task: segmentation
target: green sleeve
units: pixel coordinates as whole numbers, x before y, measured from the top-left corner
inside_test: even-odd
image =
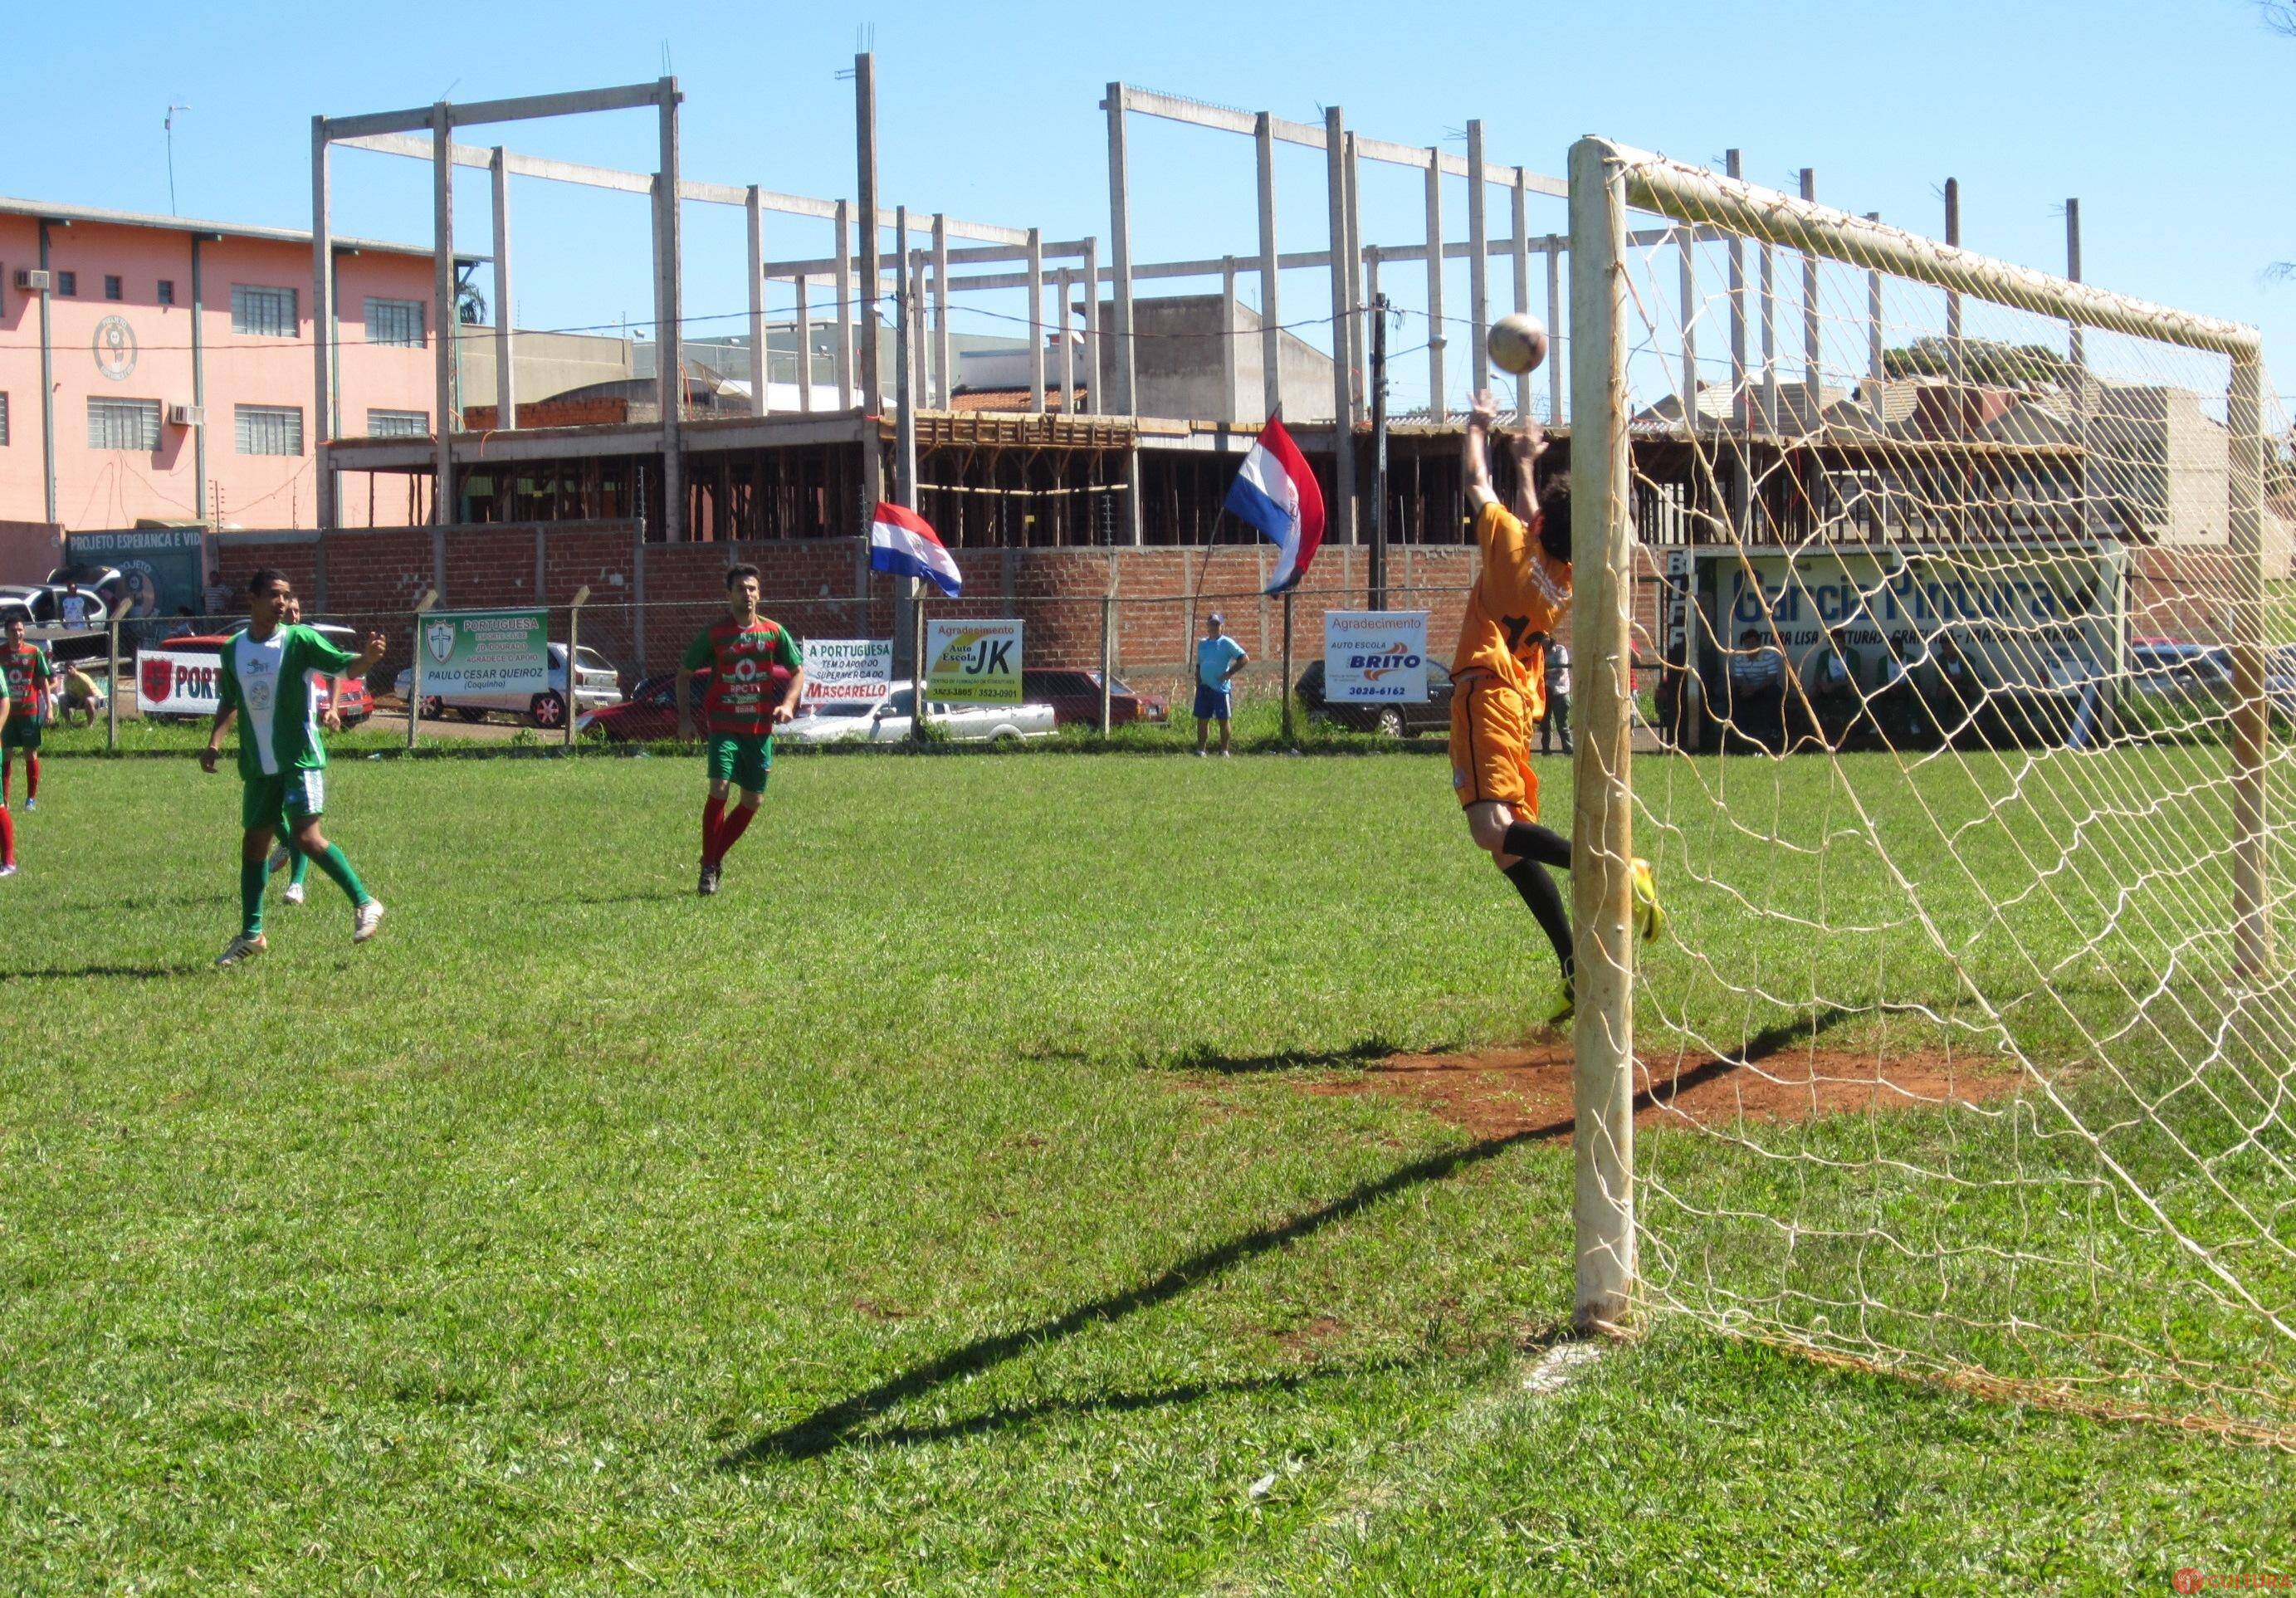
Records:
[[[309,627],[299,625],[291,629],[289,634],[285,677],[293,681],[306,669],[316,669],[324,676],[339,676],[357,657],[354,653],[344,651]]]
[[[225,711],[236,709],[245,713],[234,660],[234,640],[226,640],[219,656],[217,687],[217,716],[220,717]]]
[[[689,645],[681,658],[680,665],[687,670],[697,670],[711,667],[714,663],[715,653],[709,629],[705,628]]]
[[[775,658],[778,663],[793,669],[800,668],[802,664],[801,646],[786,627],[780,628]]]
[[[52,662],[45,651],[36,650],[33,675],[36,681],[44,685],[53,683],[57,674]]]

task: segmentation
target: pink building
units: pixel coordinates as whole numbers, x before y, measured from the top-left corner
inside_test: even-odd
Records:
[[[314,427],[313,271],[309,234],[0,199],[0,522],[56,523],[69,530],[131,528],[141,520],[283,529],[315,525],[317,430]],[[335,436],[427,435],[433,405],[431,256],[426,249],[339,239],[335,252],[340,379]],[[369,496],[346,485],[340,520],[365,524]],[[377,520],[405,521],[402,505],[374,507]]]

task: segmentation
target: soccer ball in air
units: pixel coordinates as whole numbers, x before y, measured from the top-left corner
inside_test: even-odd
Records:
[[[1505,315],[1491,325],[1487,339],[1488,352],[1494,364],[1509,373],[1520,375],[1534,370],[1546,360],[1548,351],[1548,332],[1540,319],[1521,312]]]

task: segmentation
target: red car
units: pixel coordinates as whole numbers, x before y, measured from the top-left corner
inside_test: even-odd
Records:
[[[344,729],[355,728],[373,715],[373,699],[364,679],[354,676],[322,679],[322,686],[333,688],[335,707]],[[152,647],[176,652],[219,654],[233,635],[199,635],[165,639]],[[337,647],[356,654],[362,644],[350,628],[332,624],[307,624]]]
[[[1027,702],[1050,704],[1054,711],[1055,727],[1074,724],[1097,727],[1100,714],[1101,673],[1086,669],[1023,669],[1022,696]],[[1118,680],[1111,680],[1110,686],[1110,725],[1119,726],[1140,721],[1162,723],[1168,719],[1168,708],[1163,701],[1137,693]]]
[[[576,722],[577,732],[596,731],[613,742],[673,741],[677,735],[677,718],[675,707],[676,674],[669,671],[642,679],[625,701],[584,714]],[[707,667],[694,673],[691,706],[695,725],[701,725],[702,697],[710,674]]]

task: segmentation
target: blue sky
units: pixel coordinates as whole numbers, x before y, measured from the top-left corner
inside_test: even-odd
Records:
[[[2295,373],[2296,290],[2265,275],[2274,260],[2296,257],[2296,147],[2288,137],[2296,44],[2267,31],[2251,0],[2002,0],[1898,5],[1674,3],[1439,8],[1343,4],[1291,8],[1171,1],[1153,6],[691,5],[644,8],[574,2],[309,9],[258,26],[244,7],[183,4],[95,27],[70,6],[20,9],[0,58],[0,193],[126,209],[168,209],[163,111],[177,101],[176,187],[183,214],[308,226],[308,117],[650,78],[668,61],[688,94],[683,144],[688,176],[832,197],[852,189],[851,86],[837,78],[867,26],[879,58],[885,200],[1070,235],[1107,233],[1104,149],[1097,101],[1111,78],[1308,121],[1333,102],[1366,135],[1429,143],[1482,117],[1491,159],[1560,173],[1570,140],[1589,130],[1699,161],[1741,146],[1754,180],[1789,187],[1797,167],[1816,168],[1821,198],[1930,232],[1941,227],[1938,184],[1959,177],[1969,246],[2052,270],[2062,266],[2062,200],[2081,197],[2089,278],[2112,288],[2262,326],[2282,373]],[[556,327],[647,315],[643,201],[521,184],[517,195],[520,323]],[[1144,256],[1168,258],[1253,247],[1249,142],[1135,119],[1136,223]],[[338,228],[428,242],[427,168],[378,155],[338,157]],[[636,112],[463,135],[576,160],[650,168],[651,125]],[[688,312],[735,312],[744,304],[736,215],[689,207]],[[1285,249],[1322,245],[1321,158],[1291,151],[1279,171]],[[1421,226],[1415,180],[1392,168],[1365,178],[1367,238],[1410,242]],[[457,218],[465,247],[485,247],[484,184],[471,173]],[[792,221],[768,241],[773,254],[821,252],[826,234]],[[1533,226],[1562,227],[1558,201]]]

